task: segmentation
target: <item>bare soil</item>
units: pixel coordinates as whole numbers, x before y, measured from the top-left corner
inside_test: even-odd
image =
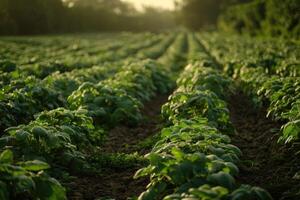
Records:
[[[136,149],[136,145],[143,140],[154,135],[156,133],[162,128],[161,123],[162,121],[160,117],[161,107],[167,101],[168,95],[161,95],[163,96],[158,96],[150,102],[145,103],[144,108],[141,112],[145,119],[136,127],[130,127],[121,125],[116,127],[109,132],[108,139],[105,143],[103,147],[103,151],[110,153],[118,153],[116,152],[131,153],[140,150]],[[143,149],[141,153],[147,153],[151,149]]]
[[[142,167],[139,163],[133,164],[132,167],[125,168],[119,168],[101,169],[101,174],[97,175],[77,175],[77,178],[68,186],[71,190],[68,195],[69,199],[79,200],[84,199],[108,199],[125,200],[129,197],[137,196],[145,190],[149,181],[146,179],[132,179],[135,172]],[[101,149],[101,152],[109,154],[120,153],[125,153],[127,154],[137,152],[140,156],[148,153],[151,149],[144,148],[142,149],[138,148],[139,143],[147,138],[151,137],[155,134],[158,133],[162,125],[162,121],[160,118],[160,113],[161,107],[167,100],[168,96],[166,95],[156,96],[152,101],[145,103],[142,113],[145,118],[137,127],[130,127],[121,125],[111,130],[108,135],[107,140]]]
[[[299,155],[295,155],[299,152],[299,147],[281,144],[279,145],[277,141],[280,135],[280,128],[282,124],[266,118],[266,109],[255,109],[249,98],[239,91],[237,94],[233,95],[229,101],[229,105],[232,122],[236,130],[236,134],[232,138],[232,143],[241,149],[243,153],[242,160],[239,167],[241,172],[237,178],[240,184],[247,184],[255,186],[259,186],[269,191],[274,200],[300,200],[300,180],[296,178],[295,174],[300,171],[300,159]]]

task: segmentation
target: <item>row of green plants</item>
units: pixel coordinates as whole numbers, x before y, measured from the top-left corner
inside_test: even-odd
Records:
[[[188,34],[186,33],[179,33],[173,44],[167,50],[165,54],[158,59],[158,60],[161,64],[165,66],[165,68],[169,69],[170,72],[174,72],[176,73],[182,70],[182,67],[185,65],[186,61],[186,53],[188,45],[188,39],[187,41]]]
[[[188,36],[188,41],[189,47],[188,45],[189,50],[188,53],[187,58],[190,64],[194,64],[193,63],[202,61],[203,62],[205,61],[206,62],[211,60],[209,56],[205,51],[205,50],[202,45],[198,41],[195,33],[190,33]],[[209,66],[209,64],[208,63],[202,63],[203,66]]]
[[[8,59],[0,59],[0,71],[4,71],[1,74],[2,77],[6,78],[7,82],[18,79],[21,77],[34,76],[40,79],[43,79],[53,73],[58,72],[62,73],[71,71],[75,69],[85,69],[97,65],[102,65],[106,62],[113,62],[122,60],[132,55],[137,53],[139,50],[148,48],[150,46],[158,44],[164,37],[161,35],[154,36],[145,34],[144,38],[137,36],[138,42],[133,43],[129,40],[125,41],[120,41],[123,45],[123,47],[118,49],[114,49],[103,51],[99,49],[99,54],[91,55],[86,52],[87,46],[81,49],[79,47],[75,47],[79,49],[72,51],[70,51],[63,49],[57,58],[55,55],[52,55],[53,58],[42,57],[40,61],[36,61],[26,64],[18,64],[17,62],[18,58],[13,58],[16,54],[12,53],[12,59],[8,55]],[[56,54],[55,51],[50,48],[50,50],[43,50],[43,45],[39,45],[41,46],[33,47],[34,51],[38,50],[40,52],[36,55],[43,55],[42,53],[43,51],[50,52],[49,54]],[[93,44],[93,41],[90,41],[89,44]],[[26,50],[23,54],[27,55]],[[99,46],[98,48],[102,46],[100,42]],[[106,49],[105,46],[101,48]],[[77,53],[78,50],[80,53]],[[24,57],[20,56],[22,58]]]
[[[105,127],[105,121],[101,120],[93,115],[95,110],[86,110],[82,108],[88,105],[94,104],[97,106],[101,106],[107,110],[107,116],[101,115],[105,119],[110,119],[113,110],[115,119],[110,120],[114,123],[106,122],[108,127],[114,126],[115,122],[120,122],[119,117],[129,110],[132,116],[134,115],[141,116],[137,107],[141,108],[143,101],[147,101],[156,93],[165,93],[172,87],[172,83],[163,68],[153,61],[142,61],[129,64],[120,69],[116,75],[99,84],[93,83],[95,74],[103,71],[96,67],[90,69],[96,70],[91,72],[91,82],[84,83],[72,94],[68,100],[72,98],[76,93],[81,91],[88,87],[95,87],[91,85],[102,85],[99,95],[95,95],[95,90],[91,89],[94,96],[90,97],[84,92],[85,99],[79,109],[75,109],[72,99],[69,106],[74,110],[69,110],[65,108],[59,108],[37,114],[34,119],[30,123],[7,129],[4,135],[0,138],[1,150],[6,156],[8,150],[14,159],[8,163],[5,163],[4,168],[2,173],[6,175],[2,181],[4,186],[2,191],[3,195],[3,199],[13,199],[21,196],[30,199],[38,198],[45,199],[62,199],[66,198],[65,190],[55,179],[51,178],[48,174],[58,177],[64,177],[65,171],[72,172],[82,172],[86,170],[92,170],[88,162],[90,153],[94,151],[97,145],[101,144],[105,135],[105,130],[97,125],[101,124]],[[66,75],[73,75],[81,81],[87,80],[79,73],[85,73],[82,69],[72,72],[66,72]],[[29,85],[36,86],[39,80],[33,77],[28,77],[33,80],[32,84],[21,82],[17,87],[21,88]],[[20,163],[30,163],[35,170],[20,167]],[[43,188],[35,186],[40,183],[39,175],[43,178]],[[13,170],[18,168],[27,176],[20,175]],[[44,79],[44,82],[51,85],[51,80]],[[26,178],[25,181],[33,183],[26,185],[22,180]],[[12,169],[7,169],[6,164],[12,165]],[[89,102],[85,102],[90,99],[93,99],[93,103]],[[68,103],[64,102],[64,106],[68,108]],[[59,88],[53,88],[56,93]],[[49,171],[49,165],[53,166]],[[117,105],[113,103],[117,101]]]
[[[75,69],[70,72],[52,74],[42,81],[32,76],[20,79],[20,74],[14,73],[15,67],[11,70],[11,74],[15,76],[15,80],[9,80],[11,84],[3,84],[1,99],[4,107],[10,105],[9,109],[3,111],[3,116],[9,120],[0,121],[6,123],[3,129],[9,127],[0,139],[1,159],[1,187],[0,194],[2,199],[14,199],[18,198],[33,199],[66,199],[66,189],[56,180],[52,176],[63,178],[65,171],[81,172],[85,170],[92,170],[87,160],[90,153],[94,151],[96,147],[102,143],[105,135],[105,130],[98,126],[95,128],[94,124],[103,124],[104,120],[100,122],[95,118],[90,117],[93,110],[75,109],[72,102],[69,106],[74,110],[68,110],[69,105],[65,100],[69,93],[77,89],[74,93],[79,92],[88,86],[101,85],[102,88],[98,96],[93,96],[95,106],[101,106],[107,110],[105,120],[111,116],[110,110],[118,110],[107,125],[112,126],[117,122],[129,120],[125,118],[119,119],[130,109],[132,117],[141,116],[139,112],[143,101],[149,100],[156,92],[166,93],[172,86],[164,70],[152,61],[145,61],[130,64],[120,67],[124,62],[105,65],[106,69],[97,66],[83,69]],[[96,83],[112,75],[117,71],[119,71],[115,76],[101,83]],[[67,108],[53,109],[62,106]],[[12,115],[5,115],[11,111]],[[36,112],[35,119],[31,120]],[[22,124],[16,127],[10,126]]]
[[[24,162],[15,160],[13,153],[11,150],[8,149],[0,152],[0,172],[1,176],[0,183],[0,198],[4,200],[15,199],[66,199],[65,194],[65,190],[60,184],[57,180],[50,177],[45,172],[45,170],[49,169],[49,165],[47,163],[37,160],[24,161]]]
[[[149,165],[136,172],[135,177],[150,176],[150,182],[147,187],[147,190],[140,195],[138,199],[162,199],[166,200],[195,199],[232,199],[236,200],[241,199],[272,199],[270,195],[263,189],[246,185],[239,186],[236,182],[234,177],[239,171],[237,166],[241,152],[237,147],[230,144],[230,139],[229,135],[234,133],[229,117],[229,111],[225,101],[226,95],[230,90],[232,83],[231,79],[226,77],[216,70],[202,65],[204,61],[188,65],[177,81],[178,89],[169,97],[169,101],[162,107],[162,114],[169,126],[163,129],[160,134],[160,139],[154,146],[151,152],[145,156],[149,161]]]
[[[99,127],[95,128],[92,118],[87,116],[87,110],[81,110],[71,111],[64,108],[58,108],[54,110],[41,112],[30,123],[9,128],[5,130],[5,134],[0,139],[0,148],[3,155],[9,154],[12,158],[7,162],[0,163],[0,168],[1,174],[0,183],[3,183],[0,192],[4,194],[3,199],[13,199],[17,198],[30,199],[66,199],[66,190],[58,181],[50,176],[63,178],[70,172],[83,172],[86,170],[92,170],[87,161],[88,153],[95,151],[95,146],[102,143],[105,131]]]
[[[300,97],[299,93],[300,89],[300,81],[299,77],[289,77],[269,76],[263,72],[263,68],[258,67],[256,68],[243,68],[239,76],[245,86],[244,87],[249,94],[253,96],[253,100],[258,104],[266,104],[268,109],[267,116],[275,120],[281,121],[283,123],[282,128],[282,134],[277,141],[287,143],[298,141],[300,137]]]
[[[171,46],[174,41],[176,37],[176,35],[174,34],[169,35],[171,36],[166,36],[164,40],[159,43],[159,45],[156,45],[142,51],[138,52],[137,56],[141,59],[148,59],[146,58],[153,59],[157,59],[164,54],[167,49]]]
[[[13,70],[17,70],[21,73],[29,73],[28,70],[29,70],[36,75],[43,77],[50,73],[54,71],[69,71],[77,67],[75,60],[80,58],[81,62],[85,60],[85,67],[88,63],[86,57],[87,53],[82,51],[86,51],[89,47],[84,43],[89,43],[92,49],[92,44],[97,46],[100,53],[102,50],[109,51],[110,45],[114,46],[115,44],[105,45],[107,41],[100,37],[95,41],[87,41],[83,39],[79,40],[74,37],[72,43],[68,38],[64,40],[56,38],[49,39],[45,38],[41,41],[36,38],[24,38],[23,40],[19,39],[15,41],[11,39],[2,39],[2,50],[4,51],[1,55],[0,59],[4,63],[8,61],[13,62],[14,66]],[[4,67],[0,65],[1,71],[7,72]],[[30,41],[35,41],[35,45],[31,44]],[[20,70],[24,67],[26,69]],[[74,61],[72,62],[68,62],[66,61]],[[122,43],[121,40],[118,42]]]
[[[138,43],[132,45],[130,40],[121,41],[122,37],[120,36],[118,43],[123,44],[123,47],[119,49],[115,49],[107,50],[104,44],[114,42],[100,39],[100,42],[96,40],[86,41],[84,39],[80,40],[76,40],[76,37],[72,39],[79,43],[78,46],[67,39],[68,43],[62,41],[63,45],[60,48],[56,47],[55,39],[52,39],[51,46],[45,49],[47,43],[46,39],[34,46],[33,47],[25,45],[23,48],[21,44],[14,44],[13,48],[14,52],[9,52],[7,56],[1,54],[0,61],[0,70],[1,74],[0,85],[1,89],[4,85],[9,85],[13,81],[17,81],[25,77],[33,75],[38,78],[42,79],[53,73],[58,72],[62,73],[74,70],[80,68],[86,69],[86,68],[111,61],[117,61],[125,58],[131,55],[132,49],[137,52],[141,48],[143,48],[146,37],[147,47],[150,39],[145,34],[142,39],[137,35],[136,39]],[[40,62],[36,61],[31,63],[22,62],[18,62],[18,59],[22,59],[27,56],[33,56],[35,55],[41,55],[42,57]],[[90,47],[83,43],[87,43],[91,46],[96,45],[99,55],[90,55],[86,50]],[[69,50],[68,46],[76,46],[76,48],[81,49],[79,55]],[[76,65],[77,59],[81,62],[80,66]],[[49,57],[41,53],[45,51],[46,55],[49,51]],[[11,49],[10,44],[6,47],[3,48]],[[68,59],[72,62],[70,63],[64,60]],[[25,51],[17,49],[22,48],[26,49]],[[34,51],[33,55],[31,55],[30,51]],[[16,55],[20,52],[24,55]],[[55,57],[57,53],[60,57]],[[157,35],[155,42],[159,37]],[[28,70],[24,69],[28,67]]]
[[[300,87],[299,76],[300,78],[300,65],[299,61],[300,55],[300,51],[299,46],[292,42],[285,41],[261,40],[256,41],[253,39],[240,37],[240,42],[236,42],[237,37],[235,36],[224,38],[222,34],[213,34],[213,38],[203,33],[203,42],[214,56],[225,66],[224,71],[229,75],[240,81],[241,88],[251,97],[256,106],[266,106],[268,111],[267,116],[282,123],[282,133],[278,142],[290,143],[299,140],[300,136],[300,117],[299,113],[300,107],[299,103],[300,99],[299,93]]]
[[[53,89],[62,93],[64,97],[68,96],[83,83],[86,82],[97,83],[101,80],[103,80],[110,77],[121,69],[121,66],[127,65],[130,63],[146,59],[157,58],[164,54],[167,48],[172,45],[176,35],[169,35],[171,36],[166,36],[166,38],[157,44],[138,52],[137,55],[138,59],[134,58],[128,54],[125,59],[120,58],[113,61],[104,63],[100,66],[95,66],[87,68],[75,69],[69,72],[61,73],[56,72],[46,77],[43,81],[46,85]]]
[[[100,37],[93,39],[80,39],[73,36],[73,42],[66,38],[66,41],[61,41],[61,39],[51,38],[51,45],[47,47],[47,39],[38,42],[34,45],[26,44],[22,45],[22,41],[9,42],[11,41],[4,42],[3,49],[7,49],[7,52],[5,52],[1,55],[0,60],[4,62],[9,61],[15,63],[15,68],[19,73],[23,73],[27,75],[34,75],[39,78],[43,78],[56,71],[64,72],[66,71],[70,71],[77,68],[84,68],[100,64],[107,61],[113,61],[119,59],[119,60],[139,51],[141,48],[146,48],[159,42],[165,35],[141,34],[129,40],[129,35],[126,37],[119,36],[115,42],[113,37],[109,40]],[[116,48],[110,47],[116,45],[116,42],[120,43],[123,47]],[[29,38],[25,39],[23,41],[38,40]],[[0,71],[4,71],[2,67],[0,63]],[[89,50],[93,50],[93,52],[89,54]],[[57,45],[58,41],[62,45]],[[14,48],[14,51],[9,50]]]
[[[300,51],[298,43],[287,40],[284,40],[272,38],[253,38],[229,34],[214,32],[202,33],[197,35],[198,38],[205,47],[218,61],[223,64],[227,73],[234,76],[235,71],[239,71],[241,67],[247,66],[248,67],[263,67],[265,72],[271,75],[277,75],[283,77],[300,77],[300,62],[299,64]]]
[[[156,93],[166,93],[171,89],[172,85],[170,80],[162,66],[159,66],[155,61],[149,60],[143,60],[145,61],[134,62],[123,67],[120,71],[110,78],[100,82],[98,84],[88,83],[89,82],[83,84],[68,97],[68,102],[72,110],[81,109],[86,109],[89,111],[89,115],[95,119],[97,123],[113,126],[119,123],[129,123],[130,125],[134,125],[139,122],[142,118],[140,110],[142,108],[143,102],[150,100]]]
[[[126,65],[129,63],[134,62],[135,58],[126,59],[122,59],[134,54],[141,48],[145,48],[146,46],[161,47],[161,44],[154,45],[152,38],[151,40],[138,43],[121,49],[120,52],[121,57],[110,58],[112,62],[105,63],[100,66],[96,66],[79,69],[73,69],[72,71],[62,72],[52,72],[42,80],[33,76],[28,76],[24,73],[20,73],[14,68],[9,72],[5,72],[0,75],[2,79],[0,83],[1,88],[0,93],[0,109],[1,115],[0,126],[0,130],[3,130],[8,127],[17,125],[21,123],[26,123],[33,119],[33,115],[44,110],[50,110],[59,107],[66,107],[66,98],[84,82],[90,82],[94,84],[111,76],[119,70],[122,65]],[[15,67],[13,63],[6,62],[4,63],[7,69],[12,65]],[[150,47],[149,51],[146,47],[145,52],[155,52]],[[155,41],[161,37],[157,35]],[[161,85],[163,90],[165,86]],[[114,55],[118,55],[117,51]]]
[[[90,68],[74,70],[70,72],[62,73],[54,73],[43,80],[33,77],[35,76],[22,77],[11,81],[10,84],[4,86],[0,91],[0,129],[2,130],[8,127],[17,125],[22,123],[26,123],[33,119],[35,114],[45,110],[51,110],[60,107],[67,107],[67,97],[83,83],[87,81],[94,83],[96,83],[113,75],[120,67],[121,63],[115,63],[114,65],[110,64],[107,64],[103,66],[95,66]]]
[[[0,132],[6,128],[30,121],[33,117],[33,115],[44,110],[50,110],[59,107],[64,106],[66,102],[58,92],[48,87],[41,85],[41,81],[33,76],[25,78],[21,80],[17,80],[10,85],[6,85],[0,92]]]
[[[52,178],[49,174],[58,177],[64,176],[65,172],[81,172],[94,170],[88,161],[90,153],[97,150],[97,146],[101,145],[105,136],[105,130],[98,125],[105,127],[112,127],[119,122],[128,123],[136,123],[143,118],[140,113],[140,109],[145,101],[149,100],[156,93],[166,93],[172,86],[169,78],[166,73],[155,61],[149,60],[145,60],[123,66],[113,77],[101,82],[94,84],[90,82],[85,82],[75,91],[68,98],[68,106],[71,110],[64,108],[59,108],[48,111],[44,111],[36,115],[34,120],[29,123],[6,129],[4,134],[0,139],[0,149],[4,156],[7,154],[14,155],[9,162],[5,162],[0,169],[5,176],[1,176],[0,181],[5,186],[0,192],[3,196],[3,199],[10,199],[21,196],[30,199],[40,198],[41,199],[66,199],[66,194],[65,189],[60,185],[58,181]],[[32,168],[26,168],[26,163],[32,164]],[[37,184],[42,184],[42,188],[35,186]],[[48,170],[51,164],[52,169]]]
[[[110,63],[106,63],[100,66],[95,66],[87,68],[79,69],[75,69],[69,72],[61,73],[57,72],[53,73],[42,80],[42,84],[61,93],[64,98],[66,98],[82,84],[82,83],[87,82],[95,83],[95,84],[102,80],[104,80],[112,76],[120,70],[122,65],[126,64],[126,62],[130,62],[125,59],[117,62]]]

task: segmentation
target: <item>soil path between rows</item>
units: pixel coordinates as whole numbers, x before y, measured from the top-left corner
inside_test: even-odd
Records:
[[[234,95],[232,95],[229,101],[229,107],[231,115],[231,120],[236,130],[236,134],[231,136],[233,144],[240,148],[243,154],[239,168],[240,168],[240,173],[237,179],[240,184],[248,184],[254,186],[259,186],[270,192],[274,200],[287,200],[300,199],[300,196],[291,195],[291,193],[297,193],[297,186],[299,191],[300,181],[295,179],[295,175],[300,169],[300,158],[296,154],[296,149],[286,145],[276,143],[279,137],[281,124],[266,118],[266,109],[255,109],[249,98],[241,92],[238,92]]]
[[[72,191],[68,199],[80,200],[78,199],[109,199],[124,200],[130,197],[137,196],[144,191],[148,183],[148,179],[140,179],[136,180],[132,177],[138,169],[142,167],[140,164],[133,164],[131,167],[118,169],[111,168],[103,169],[101,175],[80,176],[74,180],[71,187]],[[152,100],[145,103],[142,113],[145,118],[137,127],[130,127],[121,125],[114,128],[108,133],[107,140],[103,146],[101,151],[105,154],[125,153],[128,154],[136,152],[140,155],[144,155],[150,151],[152,147],[146,148],[138,148],[138,144],[142,141],[158,133],[162,126],[162,120],[160,117],[161,106],[167,101],[168,97],[167,95],[159,95]]]

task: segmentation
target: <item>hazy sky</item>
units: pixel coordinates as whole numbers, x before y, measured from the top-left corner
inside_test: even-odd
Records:
[[[170,9],[173,9],[174,7],[174,3],[173,1],[175,0],[122,0],[125,1],[132,2],[138,9],[142,8],[142,5],[149,5],[159,7]]]

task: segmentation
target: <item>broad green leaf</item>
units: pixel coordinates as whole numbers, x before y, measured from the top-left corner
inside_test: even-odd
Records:
[[[269,193],[263,189],[258,187],[253,187],[252,189],[254,193],[255,193],[259,200],[271,200],[273,199]]]
[[[20,167],[21,166],[25,169],[29,171],[39,171],[47,169],[51,168],[50,167],[47,163],[37,160],[32,160],[34,161],[28,161],[20,163]]]
[[[13,161],[13,152],[10,150],[7,150],[3,151],[0,155],[0,163],[12,163]]]
[[[234,179],[230,174],[223,172],[219,172],[208,176],[207,179],[210,182],[217,185],[222,186],[226,188],[230,189],[234,188],[235,184],[235,180]]]

